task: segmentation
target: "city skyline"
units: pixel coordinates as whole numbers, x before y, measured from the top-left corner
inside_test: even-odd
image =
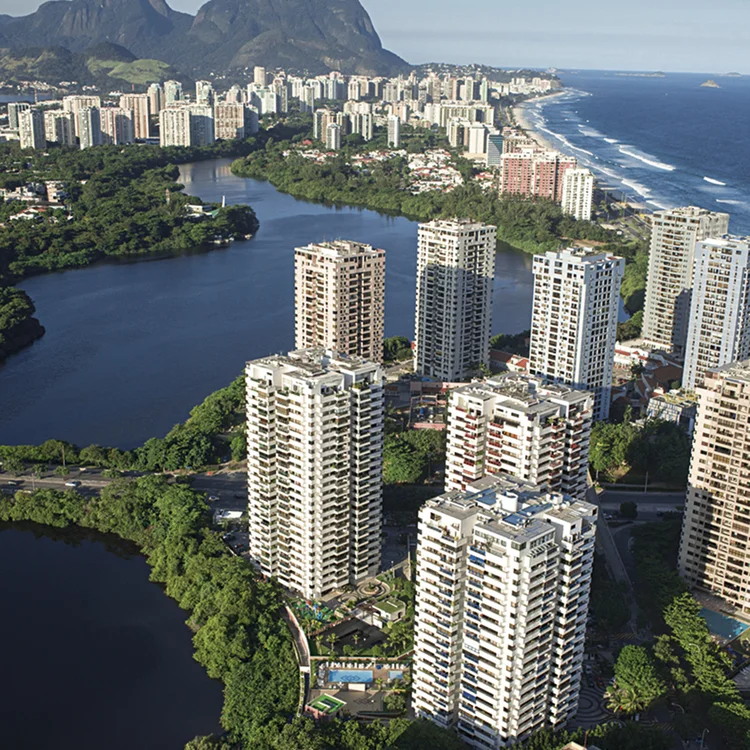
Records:
[[[662,70],[672,72],[747,72],[746,51],[750,38],[750,7],[738,0],[716,0],[709,15],[705,13],[705,4],[697,0],[681,3],[678,18],[671,0],[633,0],[625,15],[619,6],[596,3],[592,0],[578,0],[574,14],[568,6],[555,4],[550,0],[537,0],[534,14],[519,6],[505,7],[500,15],[491,0],[474,0],[457,19],[446,0],[438,0],[427,15],[420,0],[381,0],[377,3],[366,0],[364,4],[385,47],[402,56],[410,63],[445,62],[460,64],[479,63],[502,67],[550,67],[601,70]],[[0,0],[0,13],[26,15],[38,9],[40,1]],[[194,14],[204,3],[200,0],[170,0],[172,9]],[[707,43],[712,46],[711,62],[707,63],[701,53]],[[644,29],[643,17],[648,17],[649,25]],[[484,18],[479,32],[476,20]]]

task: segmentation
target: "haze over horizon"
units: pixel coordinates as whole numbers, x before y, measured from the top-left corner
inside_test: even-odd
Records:
[[[431,62],[480,63],[502,67],[566,68],[719,73],[734,71],[749,73],[746,50],[750,44],[750,5],[743,0],[714,0],[709,14],[704,0],[684,0],[678,5],[675,0],[631,0],[625,13],[621,6],[603,4],[597,0],[576,0],[574,13],[569,5],[559,4],[554,0],[535,0],[522,6],[509,3],[500,9],[496,0],[468,0],[457,15],[454,3],[447,0],[432,0],[429,14],[425,13],[425,0],[364,0],[363,4],[369,13],[385,47],[412,63]],[[41,0],[0,0],[0,13],[27,15],[41,5]],[[166,0],[173,9],[193,13],[204,4],[201,0]]]

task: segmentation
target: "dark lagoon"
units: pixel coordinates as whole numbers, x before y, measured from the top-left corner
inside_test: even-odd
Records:
[[[11,749],[64,750],[181,750],[192,737],[217,731],[223,696],[220,683],[209,678],[192,656],[191,633],[184,623],[186,615],[156,584],[148,582],[149,567],[133,548],[114,537],[50,529],[0,526],[0,598],[3,615],[0,619],[0,747]]]
[[[212,252],[137,263],[109,263],[27,279],[20,285],[33,297],[40,319],[47,330],[45,337],[0,367],[0,444],[37,443],[54,436],[82,445],[96,443],[131,448],[154,436],[163,435],[209,393],[227,384],[241,372],[245,361],[293,347],[293,255],[295,246],[326,239],[344,238],[367,242],[387,250],[386,335],[413,336],[417,223],[364,210],[331,207],[303,202],[278,192],[269,183],[233,177],[229,159],[183,165],[181,174],[187,192],[208,200],[251,204],[262,224],[255,239]],[[530,255],[507,249],[497,253],[493,332],[515,333],[529,328],[533,286]]]

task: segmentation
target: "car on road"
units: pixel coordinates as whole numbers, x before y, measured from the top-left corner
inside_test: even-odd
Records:
[[[65,486],[68,487],[76,487],[80,486],[81,482],[73,480],[71,480],[65,482]]]
[[[219,500],[220,498],[219,496],[215,495],[210,495],[209,494],[208,499],[210,502],[215,502]]]
[[[10,480],[7,482],[7,486],[10,487],[14,487],[19,486],[20,483],[18,481]]]

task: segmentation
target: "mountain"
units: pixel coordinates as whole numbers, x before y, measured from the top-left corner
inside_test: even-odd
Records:
[[[334,68],[348,73],[388,74],[409,68],[401,58],[384,49],[367,13],[358,0],[211,0],[201,7],[196,16],[172,10],[164,0],[56,0],[42,4],[36,12],[24,17],[0,16],[0,47],[16,50],[31,47],[62,47],[81,54],[94,45],[113,43],[125,48],[138,57],[158,59],[198,75],[260,65],[321,72]]]
[[[0,49],[0,79],[7,81],[43,81],[54,84],[63,81],[75,81],[83,85],[95,85],[105,89],[121,87],[125,84],[143,84],[175,78],[190,86],[192,81],[167,64],[159,60],[139,59],[124,47],[110,43],[102,43],[81,53],[74,52],[64,47],[32,47],[21,49]]]

